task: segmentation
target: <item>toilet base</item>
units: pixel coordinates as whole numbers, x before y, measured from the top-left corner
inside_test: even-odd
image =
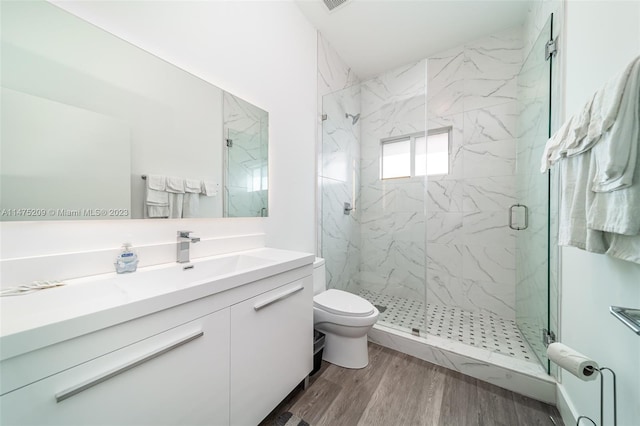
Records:
[[[323,360],[341,367],[356,369],[365,368],[368,364],[368,354],[367,335],[357,338],[340,336],[332,333],[326,333],[325,347],[323,353]]]

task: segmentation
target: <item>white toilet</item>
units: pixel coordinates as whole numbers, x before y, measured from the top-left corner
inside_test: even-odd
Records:
[[[325,263],[324,259],[315,258],[313,278],[314,282],[314,325],[315,329],[325,334],[325,347],[323,353],[323,359],[338,366],[357,369],[367,367],[368,361],[367,334],[377,320],[379,312],[373,305],[366,300],[356,295],[343,291],[334,289],[326,290],[326,282]]]

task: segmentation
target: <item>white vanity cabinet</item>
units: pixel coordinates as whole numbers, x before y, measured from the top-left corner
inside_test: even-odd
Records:
[[[174,328],[84,363],[7,394],[1,397],[1,425],[225,425],[229,423],[229,390],[228,383],[229,345],[229,309],[227,308]]]
[[[231,425],[241,426],[258,424],[313,368],[312,342],[313,336],[312,277],[306,277],[239,303],[231,307],[231,359],[230,376],[231,405],[230,409]]]
[[[313,360],[312,264],[299,261],[297,265],[260,278],[231,277],[225,281],[209,283],[207,288],[192,286],[145,299],[137,297],[133,302],[82,316],[51,323],[16,334],[3,336],[0,348],[0,425],[22,425],[232,425],[247,426],[256,425],[311,372]],[[15,300],[25,304],[31,299]]]

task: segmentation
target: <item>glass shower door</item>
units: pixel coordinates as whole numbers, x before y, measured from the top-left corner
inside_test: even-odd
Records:
[[[226,149],[225,188],[224,217],[267,217],[267,147],[266,138],[263,130],[266,126],[261,125],[259,131],[255,132],[240,131],[229,128],[227,130]]]
[[[519,102],[518,139],[516,158],[516,189],[517,203],[510,208],[510,226],[516,230],[516,322],[523,335],[544,367],[548,371],[549,365],[543,340],[543,330],[549,330],[549,172],[544,174],[540,173],[540,161],[545,144],[550,135],[551,75],[551,58],[547,60],[545,48],[552,35],[552,15],[542,30],[524,63],[518,78],[518,98]]]

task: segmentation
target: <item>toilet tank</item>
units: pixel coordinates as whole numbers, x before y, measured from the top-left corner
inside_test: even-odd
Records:
[[[316,258],[313,264],[313,284],[314,296],[326,290],[326,283],[325,260],[322,258]]]

